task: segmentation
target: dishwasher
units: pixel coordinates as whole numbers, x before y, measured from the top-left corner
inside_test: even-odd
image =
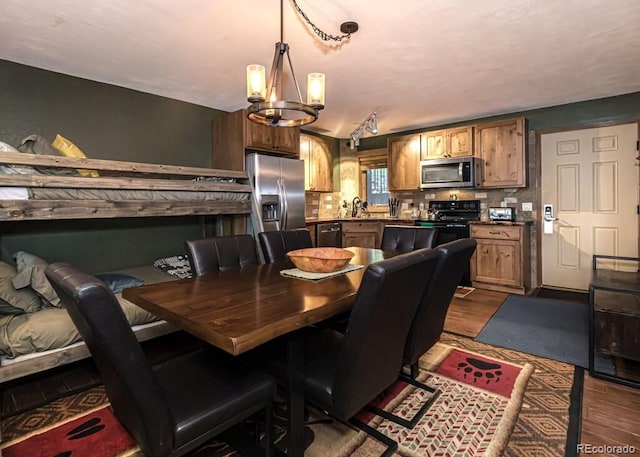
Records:
[[[342,247],[342,226],[340,222],[333,222],[331,223],[325,223],[317,224],[316,233],[317,247]]]

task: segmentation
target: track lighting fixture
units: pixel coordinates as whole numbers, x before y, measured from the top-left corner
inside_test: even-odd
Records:
[[[359,139],[363,136],[366,131],[374,135],[378,133],[377,118],[377,112],[373,111],[350,135],[350,149],[355,150],[359,145]]]

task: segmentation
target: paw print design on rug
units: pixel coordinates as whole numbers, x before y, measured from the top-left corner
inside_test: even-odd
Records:
[[[495,383],[500,382],[500,377],[502,374],[501,368],[502,364],[489,362],[472,357],[468,357],[465,361],[458,363],[458,369],[463,371],[465,380],[468,374],[472,378],[474,382],[484,382],[488,385],[491,381]]]
[[[514,387],[515,382],[523,367],[511,364],[501,360],[494,359],[458,349],[452,349],[435,371],[437,373],[475,387],[492,392],[499,395],[510,397]]]
[[[22,441],[18,440],[15,444],[9,443],[2,451],[2,457],[46,456],[65,457],[78,457],[87,456],[98,457],[119,455],[126,451],[136,449],[136,443],[115,417],[109,407],[105,406],[76,418],[66,421],[43,432],[30,436]]]

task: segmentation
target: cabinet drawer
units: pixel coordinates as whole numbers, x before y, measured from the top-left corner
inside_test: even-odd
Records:
[[[342,222],[342,232],[378,232],[378,222]]]
[[[518,226],[480,225],[470,225],[470,236],[473,238],[499,239],[506,240],[519,240],[521,236],[521,230]]]

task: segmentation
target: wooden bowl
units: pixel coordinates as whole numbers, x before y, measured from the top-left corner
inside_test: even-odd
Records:
[[[309,272],[325,273],[337,271],[345,267],[350,261],[355,254],[345,249],[332,247],[320,247],[318,248],[308,248],[291,251],[287,254],[291,261],[301,270]]]

